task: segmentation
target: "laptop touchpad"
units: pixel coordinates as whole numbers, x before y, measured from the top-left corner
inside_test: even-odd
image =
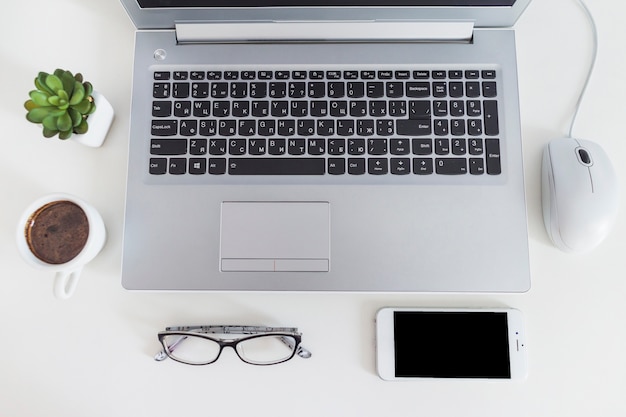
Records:
[[[222,271],[283,271],[287,272],[306,271],[328,271],[330,259],[330,211],[328,202],[223,202],[221,209],[220,263]]]

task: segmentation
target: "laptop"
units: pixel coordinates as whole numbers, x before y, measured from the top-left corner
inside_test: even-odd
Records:
[[[513,24],[531,0],[121,0],[136,28],[122,272],[122,287],[131,290],[178,291],[334,291],[357,292],[526,292],[530,286],[529,258]]]

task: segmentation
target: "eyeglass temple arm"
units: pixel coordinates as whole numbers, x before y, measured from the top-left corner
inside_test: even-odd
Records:
[[[193,331],[205,333],[238,334],[250,334],[276,332],[283,332],[298,333],[298,329],[291,327],[278,327],[256,326],[223,325],[206,325],[202,326],[177,326],[167,327],[165,331]]]
[[[312,355],[312,353],[301,345],[299,345],[296,350],[296,354],[302,358],[309,359]],[[280,337],[280,340],[291,349],[293,350],[295,346],[294,345],[291,340],[285,337]]]
[[[168,358],[168,356],[165,350],[161,350],[154,356],[154,360],[157,361],[162,361]],[[175,349],[183,340],[187,339],[187,336],[180,336],[173,344],[168,347],[170,352],[175,350]]]

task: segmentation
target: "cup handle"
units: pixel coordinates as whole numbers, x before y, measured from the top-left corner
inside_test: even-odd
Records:
[[[53,290],[56,297],[62,299],[66,299],[72,296],[76,288],[82,269],[82,267],[78,267],[80,268],[70,271],[62,271],[56,273],[55,278]]]

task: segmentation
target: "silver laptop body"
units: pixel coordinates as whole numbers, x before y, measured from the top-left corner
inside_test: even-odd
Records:
[[[122,287],[131,290],[357,291],[372,292],[525,292],[530,286],[527,230],[513,24],[531,0],[419,0],[392,2],[386,0],[294,1],[121,0],[137,28],[136,32],[122,272]]]

